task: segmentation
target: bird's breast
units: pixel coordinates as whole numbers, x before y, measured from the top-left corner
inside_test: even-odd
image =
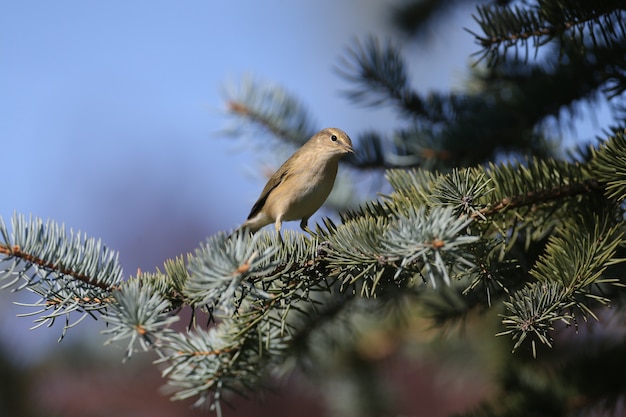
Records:
[[[281,213],[284,221],[297,220],[309,217],[320,208],[332,190],[337,172],[338,164],[335,162],[322,167],[315,169],[311,166],[307,167],[298,167],[285,181],[284,187],[278,187],[281,195],[276,195],[277,198],[273,200],[277,203],[273,210],[277,215]]]

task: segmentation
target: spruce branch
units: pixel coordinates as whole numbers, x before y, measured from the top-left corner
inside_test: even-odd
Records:
[[[590,2],[582,0],[536,0],[521,7],[516,4],[503,7],[493,4],[489,4],[477,6],[477,14],[474,18],[481,28],[483,36],[469,31],[475,38],[477,43],[483,47],[480,60],[488,57],[490,65],[497,64],[500,58],[505,58],[509,48],[516,47],[521,43],[526,49],[526,60],[528,56],[528,41],[533,40],[536,51],[542,46],[555,38],[560,40],[579,38],[580,43],[585,37],[591,39],[593,47],[599,45],[601,40],[607,47],[622,42],[626,34],[624,22],[624,7],[621,1]]]
[[[71,277],[88,285],[106,291],[115,290],[115,283],[120,281],[121,275],[121,270],[117,263],[117,254],[109,250],[98,240],[87,238],[79,232],[70,231],[70,236],[65,240],[66,235],[64,225],[60,226],[50,220],[44,225],[41,219],[30,218],[27,222],[23,215],[15,215],[12,220],[13,235],[9,234],[4,221],[0,217],[0,232],[4,241],[0,245],[1,261],[22,261],[39,270],[52,272]],[[10,273],[3,278],[9,277]]]
[[[595,180],[588,180],[581,183],[563,185],[549,189],[542,189],[530,191],[511,197],[506,197],[499,201],[493,203],[473,213],[471,217],[490,217],[503,210],[508,209],[513,209],[558,200],[583,194],[587,194],[591,192],[605,189]]]
[[[442,97],[434,93],[423,99],[410,85],[406,65],[398,47],[389,41],[383,42],[371,35],[363,41],[355,40],[352,47],[349,47],[336,68],[337,73],[348,81],[354,84],[354,88],[345,91],[345,95],[354,102],[370,106],[377,106],[389,102],[404,115],[424,123],[432,124],[449,122],[453,115],[454,106],[448,104],[455,101],[455,95]]]
[[[128,344],[126,349],[125,360],[130,358],[134,352],[136,343],[144,352],[166,343],[174,332],[168,327],[180,318],[170,314],[171,306],[155,289],[140,279],[136,278],[128,281],[121,288],[114,290],[112,296],[115,300],[110,306],[103,318],[110,326],[102,332],[111,336],[104,344],[108,344],[128,339]]]
[[[271,366],[279,366],[292,351],[295,338],[302,340],[305,332],[311,331],[309,321],[303,322],[302,318],[310,316],[319,323],[320,310],[326,308],[328,298],[336,297],[339,292],[330,290],[332,283],[323,272],[325,263],[311,251],[316,242],[286,231],[284,238],[284,246],[268,254],[268,268],[262,272],[255,269],[243,284],[235,277],[231,278],[242,288],[241,293],[228,293],[228,300],[221,295],[217,296],[225,302],[234,302],[237,307],[234,313],[218,316],[218,324],[206,330],[196,328],[193,332],[169,336],[166,343],[159,346],[160,361],[168,365],[163,374],[174,391],[173,399],[197,397],[196,405],[209,405],[217,411],[221,407],[220,401],[226,391],[244,393],[255,387]],[[252,247],[263,253],[263,247],[276,249],[275,240],[267,233],[260,232],[251,240],[244,236],[234,236],[232,247]],[[252,284],[263,290],[262,294],[244,289]],[[198,251],[195,256],[212,259],[207,251]]]
[[[269,297],[268,293],[262,289],[262,283],[255,277],[263,277],[276,268],[273,257],[278,247],[267,247],[260,252],[254,242],[260,237],[256,235],[251,238],[247,233],[238,233],[230,238],[224,234],[218,234],[213,236],[208,240],[207,245],[198,250],[195,256],[190,259],[188,266],[190,274],[183,290],[186,297],[196,305],[205,305],[224,310],[228,315],[233,313],[235,306],[232,301],[244,296]]]
[[[395,191],[389,198],[390,203],[398,210],[415,205],[434,205],[455,207],[458,213],[465,213],[476,220],[494,216],[499,212],[548,203],[578,196],[601,192],[605,189],[604,183],[597,179],[579,164],[571,164],[554,160],[539,160],[533,158],[521,164],[511,165],[501,165],[491,164],[484,168],[474,168],[462,170],[453,170],[449,175],[434,174],[430,171],[421,169],[408,171],[396,170],[388,171],[387,177]]]
[[[530,333],[534,335],[538,341],[548,346],[552,344],[549,334],[553,329],[554,322],[562,322],[568,325],[575,319],[577,311],[584,320],[590,317],[598,319],[587,303],[593,301],[606,305],[610,302],[609,298],[593,293],[593,288],[603,284],[618,284],[617,280],[604,278],[604,272],[608,266],[623,261],[615,258],[617,248],[623,241],[623,232],[624,226],[621,222],[611,227],[605,217],[592,216],[588,218],[575,218],[568,222],[564,222],[548,240],[545,251],[529,274],[537,280],[514,295],[505,304],[509,313],[503,316],[503,323],[510,329],[499,334],[511,334],[516,342],[514,350],[518,348]],[[532,340],[533,353],[536,354],[535,339]]]
[[[494,301],[509,293],[516,291],[524,280],[525,271],[521,269],[519,260],[502,250],[502,244],[498,238],[491,241],[482,240],[477,244],[470,247],[475,260],[473,268],[466,272],[468,284],[462,291],[469,306],[484,305],[484,298],[476,294],[480,293],[486,295],[486,305],[489,309],[494,305]]]
[[[451,283],[449,269],[455,269],[466,270],[475,266],[465,247],[477,241],[480,237],[469,235],[465,231],[473,220],[463,215],[459,216],[454,214],[454,206],[434,207],[427,215],[424,207],[399,216],[390,226],[385,237],[385,248],[389,258],[400,260],[396,275],[400,275],[405,268],[412,268],[416,264],[420,264],[421,275],[432,283],[433,288],[437,288],[437,282],[442,281],[449,286]]]
[[[506,208],[512,209],[556,200],[560,200],[579,195],[583,195],[602,190],[603,186],[581,165],[574,163],[568,163],[556,160],[540,160],[533,158],[522,164],[514,165],[489,165],[488,174],[494,191],[490,197],[494,200],[480,210],[480,214],[484,216],[491,216]]]
[[[460,170],[455,169],[448,175],[444,176],[434,185],[432,193],[433,204],[452,207],[458,215],[465,214],[471,218],[478,217],[486,221],[485,217],[481,212],[484,208],[480,209],[476,202],[485,200],[487,195],[494,189],[490,186],[490,181],[484,173],[468,170],[466,175],[461,175]]]
[[[356,88],[346,91],[346,95],[355,102],[359,102],[369,106],[376,106],[390,100],[400,109],[414,115],[423,115],[424,110],[420,97],[409,87],[407,71],[399,50],[390,41],[383,43],[373,36],[360,43],[357,39],[352,47],[347,50],[346,56],[342,58],[336,70],[342,77],[355,84]]]
[[[4,288],[14,286],[15,290],[26,289],[37,294],[41,297],[37,302],[26,305],[35,309],[31,312],[24,315],[37,315],[35,328],[43,325],[52,326],[59,317],[65,317],[65,324],[60,338],[63,338],[67,330],[95,312],[102,312],[112,303],[111,292],[122,283],[122,272],[117,253],[110,250],[99,241],[71,231],[67,234],[64,226],[49,221],[44,224],[42,220],[37,218],[26,220],[24,216],[16,214],[12,220],[12,234],[9,233],[2,219],[0,219],[0,234],[2,238],[0,245],[0,262],[6,263],[6,268],[0,274],[0,280],[5,280]],[[72,312],[80,313],[79,318],[73,322],[69,321]]]
[[[170,302],[172,310],[191,303],[191,301],[184,296],[184,288],[189,278],[189,273],[187,267],[188,262],[192,255],[188,254],[186,257],[180,256],[174,259],[167,260],[164,264],[164,272],[157,268],[155,272],[139,272],[137,278],[142,282],[149,285],[165,299]]]
[[[510,313],[504,316],[502,323],[509,329],[496,335],[511,335],[515,343],[513,351],[517,350],[530,334],[536,337],[531,340],[533,355],[536,358],[536,340],[549,347],[553,346],[551,334],[554,330],[554,323],[559,321],[569,325],[574,319],[573,315],[567,312],[567,308],[571,307],[571,303],[565,296],[562,286],[554,282],[541,285],[529,285],[513,294],[509,300],[503,303]]]
[[[159,351],[160,357],[159,362],[169,364],[162,372],[163,377],[169,378],[167,384],[174,392],[172,399],[181,400],[197,396],[196,406],[208,406],[221,416],[221,403],[223,392],[240,385],[243,376],[252,377],[256,380],[258,376],[246,370],[238,370],[237,360],[240,356],[239,350],[234,352],[224,339],[221,327],[206,330],[198,329],[192,333],[172,335],[167,346]]]
[[[626,131],[621,131],[597,149],[592,151],[592,165],[595,172],[597,173],[599,181],[606,183],[606,192],[607,198],[614,199],[621,201],[626,200]]]
[[[246,122],[256,128],[268,132],[279,138],[298,147],[312,136],[318,130],[305,107],[295,96],[279,86],[264,82],[256,81],[246,78],[239,89],[232,88],[226,92],[226,100],[227,112],[236,117],[238,123],[236,128],[226,129],[229,134],[240,134],[243,129],[241,122]]]
[[[488,69],[476,70],[474,76],[482,93],[509,109],[507,113],[521,118],[521,128],[553,125],[553,121],[558,122],[557,128],[563,127],[580,118],[584,110],[592,110],[605,99],[619,118],[621,105],[620,94],[625,88],[624,77],[626,66],[624,59],[626,52],[626,42],[610,46],[599,45],[582,49],[572,40],[563,40],[559,45],[559,51],[554,51],[539,62],[531,62],[525,63],[518,59],[510,59]],[[553,94],[544,94],[549,89]]]

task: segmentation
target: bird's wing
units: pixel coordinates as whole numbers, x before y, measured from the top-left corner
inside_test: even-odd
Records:
[[[288,171],[283,164],[276,173],[276,174],[272,176],[265,186],[260,196],[253,206],[249,215],[247,219],[250,219],[258,214],[261,210],[265,204],[267,199],[272,191],[282,183],[288,176]]]

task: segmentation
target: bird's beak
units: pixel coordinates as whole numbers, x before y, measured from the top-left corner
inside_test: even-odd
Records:
[[[344,146],[346,153],[350,153],[354,154],[355,152],[352,147],[353,146],[347,145]]]

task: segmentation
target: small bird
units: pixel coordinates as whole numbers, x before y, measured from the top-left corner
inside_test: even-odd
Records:
[[[354,153],[351,140],[345,132],[337,128],[326,128],[317,133],[290,157],[270,178],[253,207],[246,221],[240,226],[239,230],[246,230],[252,233],[269,224],[274,223],[278,238],[282,243],[281,229],[283,221],[301,220],[300,226],[303,231],[314,234],[308,227],[308,220],[322,205],[332,190],[338,169],[339,159],[349,153]]]

